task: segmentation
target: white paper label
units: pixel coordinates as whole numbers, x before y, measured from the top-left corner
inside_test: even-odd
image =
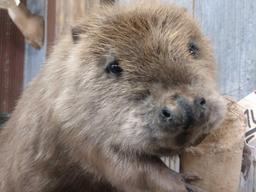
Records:
[[[256,148],[256,91],[253,92],[238,102],[244,109],[244,114],[246,119],[247,127],[245,135],[245,140],[246,144],[254,148]]]

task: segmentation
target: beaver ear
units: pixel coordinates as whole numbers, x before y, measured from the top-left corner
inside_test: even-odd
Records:
[[[76,43],[80,40],[80,34],[84,32],[84,30],[82,30],[80,26],[74,26],[76,27],[72,27],[71,31],[73,42]]]

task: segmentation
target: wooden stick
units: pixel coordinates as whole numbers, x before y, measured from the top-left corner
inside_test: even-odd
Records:
[[[0,0],[0,8],[7,9],[8,13],[12,20],[16,25],[22,33],[28,42],[35,48],[40,48],[43,46],[44,42],[44,20],[42,16],[40,16],[33,14],[28,10],[24,4],[19,2],[19,0]]]

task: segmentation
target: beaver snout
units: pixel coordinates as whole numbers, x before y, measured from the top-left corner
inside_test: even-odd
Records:
[[[184,97],[181,97],[181,96],[176,98],[176,105],[175,107],[165,106],[160,109],[159,116],[160,120],[160,124],[162,124],[165,129],[169,128],[173,130],[173,128],[181,127],[185,130],[186,130],[192,127],[200,122],[202,122],[206,120],[207,103],[206,99],[203,97],[197,97],[192,101],[194,102],[189,102],[189,100]]]

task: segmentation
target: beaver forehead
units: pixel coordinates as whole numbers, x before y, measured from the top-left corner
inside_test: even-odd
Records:
[[[113,54],[115,55],[126,72],[136,73],[135,76],[147,77],[157,79],[161,78],[167,80],[190,82],[192,77],[189,67],[183,65],[191,60],[188,50],[188,45],[191,40],[195,41],[200,39],[200,34],[197,27],[186,15],[183,11],[174,9],[169,12],[165,12],[161,9],[153,12],[142,11],[133,13],[123,13],[110,18],[101,28],[101,35],[99,35],[99,42],[105,42],[102,46],[106,46],[106,49],[112,49]]]
[[[106,16],[106,19],[102,22],[100,26],[98,38],[104,43],[109,42],[115,47],[119,47],[123,49],[128,49],[130,48],[135,49],[152,48],[156,48],[160,47],[163,50],[170,51],[171,47],[177,46],[175,48],[187,46],[190,40],[200,40],[201,36],[202,36],[199,29],[196,24],[184,10],[179,8],[169,7],[167,5],[167,9],[162,7],[154,9],[145,9],[128,11]]]
[[[171,81],[178,83],[187,83],[191,82],[193,77],[196,77],[197,65],[193,65],[200,59],[208,60],[210,65],[213,63],[209,56],[211,56],[211,49],[208,50],[208,42],[205,40],[198,27],[189,14],[182,9],[171,6],[161,7],[147,8],[140,7],[136,9],[121,10],[113,10],[102,16],[103,19],[95,21],[98,24],[95,24],[92,18],[87,37],[93,40],[90,51],[97,57],[111,53],[119,62],[124,71],[124,76],[128,73],[127,77],[132,79],[143,78],[144,80]],[[191,41],[195,42],[199,47],[202,58],[193,59],[189,53],[188,49],[188,45]]]

